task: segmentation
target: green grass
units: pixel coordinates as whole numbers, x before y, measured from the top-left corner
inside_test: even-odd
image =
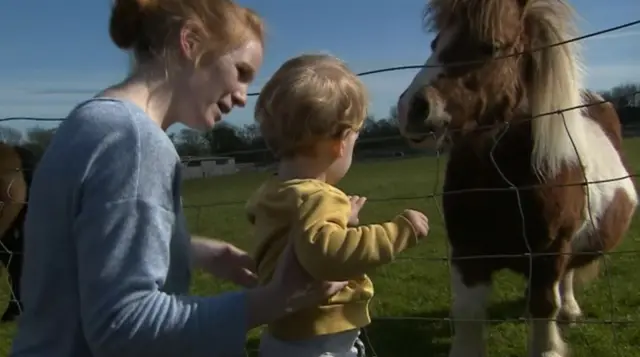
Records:
[[[449,347],[451,332],[449,323],[441,320],[449,315],[450,295],[447,263],[439,258],[446,256],[446,241],[441,218],[433,200],[424,197],[439,189],[437,158],[419,158],[355,165],[341,186],[347,193],[369,196],[369,201],[363,210],[361,221],[372,222],[388,219],[405,208],[415,208],[423,210],[429,215],[432,229],[429,238],[417,247],[403,254],[396,262],[373,273],[372,278],[376,287],[376,295],[372,304],[373,315],[380,318],[366,329],[368,339],[378,355],[383,357],[446,356]],[[241,174],[208,180],[196,180],[186,183],[184,193],[187,215],[192,230],[199,234],[226,239],[246,249],[251,242],[243,210],[243,202],[267,174]],[[594,320],[640,320],[640,295],[635,274],[640,270],[640,262],[636,254],[611,255],[603,266],[601,278],[577,290],[577,297],[588,318]],[[601,324],[581,324],[564,333],[572,347],[574,356],[638,356],[637,347],[640,343],[640,328],[634,323],[617,325]],[[489,312],[492,319],[518,319],[526,309],[522,297],[524,280],[508,273],[498,275]],[[521,356],[525,354],[526,328],[522,322],[499,322],[490,325],[487,344],[490,357]],[[197,294],[213,294],[235,288],[198,273],[194,278],[193,292]],[[636,219],[619,251],[640,249],[640,225]],[[640,171],[640,140],[628,140],[625,145],[634,172]],[[0,328],[0,355],[7,355],[13,330],[12,324]],[[257,333],[253,333],[249,341],[249,348],[255,348]],[[230,202],[241,202],[237,204],[212,205]]]

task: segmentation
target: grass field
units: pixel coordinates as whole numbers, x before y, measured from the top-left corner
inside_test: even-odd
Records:
[[[369,200],[362,213],[361,221],[370,222],[388,219],[405,208],[417,208],[425,211],[430,218],[432,230],[429,238],[417,247],[403,254],[396,262],[373,273],[372,278],[376,287],[376,296],[372,304],[373,315],[378,318],[367,330],[365,343],[372,345],[377,357],[447,356],[452,329],[447,321],[441,321],[449,315],[450,294],[447,263],[441,259],[446,256],[446,241],[441,219],[433,200],[424,197],[439,189],[437,160],[433,158],[420,158],[376,163],[356,164],[341,186],[348,193],[368,196]],[[566,338],[572,345],[574,356],[638,356],[637,348],[640,344],[640,327],[634,322],[640,319],[640,295],[636,275],[640,268],[640,260],[637,254],[616,254],[609,257],[603,265],[601,278],[577,291],[577,297],[589,319],[598,321],[613,320],[629,320],[633,322],[622,324],[595,323],[579,325],[567,331]],[[226,239],[246,248],[250,243],[242,203],[267,174],[243,174],[207,180],[195,180],[186,183],[184,195],[188,218],[193,231],[199,234]],[[521,296],[525,281],[505,272],[498,277],[490,309],[490,319],[516,319],[522,316],[525,306]],[[525,326],[522,322],[493,322],[489,329],[488,348],[490,357],[524,356],[527,336]],[[234,288],[201,275],[196,275],[192,291],[197,294],[212,294]],[[640,223],[636,220],[619,251],[640,250]],[[640,139],[626,141],[627,152],[635,173],[640,171]],[[7,356],[14,326],[0,327],[0,356]],[[254,333],[249,341],[249,348],[255,348],[257,342]]]

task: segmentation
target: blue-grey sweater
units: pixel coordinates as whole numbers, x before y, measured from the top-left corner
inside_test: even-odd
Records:
[[[12,346],[11,357],[137,357],[244,356],[245,332],[245,300],[242,292],[225,293],[212,297],[187,296],[190,279],[190,236],[187,230],[181,203],[180,161],[174,145],[163,130],[138,107],[129,102],[106,98],[95,98],[78,105],[60,126],[34,173],[25,225],[24,263],[21,289],[24,311],[18,322],[18,330]]]

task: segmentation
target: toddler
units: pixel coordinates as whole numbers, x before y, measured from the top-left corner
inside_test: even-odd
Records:
[[[368,306],[373,294],[373,285],[366,273],[393,260],[396,254],[412,246],[428,233],[428,221],[425,215],[413,210],[406,210],[390,221],[378,224],[358,225],[358,212],[365,202],[364,198],[350,197],[334,186],[347,172],[351,164],[354,145],[366,116],[367,96],[363,83],[338,59],[328,55],[302,55],[285,62],[264,87],[257,101],[255,116],[267,145],[280,160],[277,174],[269,179],[256,191],[247,204],[247,212],[257,244],[253,252],[260,284],[269,282],[279,257],[291,238],[298,261],[312,277],[319,280],[350,281],[346,288],[320,306],[294,313],[268,326],[260,341],[260,355],[264,357],[309,357],[332,356],[351,357],[364,356],[364,348],[358,338],[360,329],[371,322]]]

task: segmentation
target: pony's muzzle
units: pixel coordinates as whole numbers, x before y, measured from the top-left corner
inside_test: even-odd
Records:
[[[434,143],[439,147],[445,142],[447,134],[447,129],[450,122],[450,115],[444,110],[445,103],[439,92],[434,88],[430,86],[425,86],[411,97],[406,106],[401,109],[404,116],[401,121],[401,132],[409,141],[412,146],[421,147],[431,147]]]
[[[438,115],[438,109],[441,105],[437,101],[435,102],[431,95],[433,90],[428,87],[425,87],[413,96],[409,104],[406,116],[406,120],[405,131],[413,141],[421,141],[429,138],[433,138],[446,127],[446,123],[439,120],[434,120],[434,115]],[[440,99],[438,97],[434,99]]]

